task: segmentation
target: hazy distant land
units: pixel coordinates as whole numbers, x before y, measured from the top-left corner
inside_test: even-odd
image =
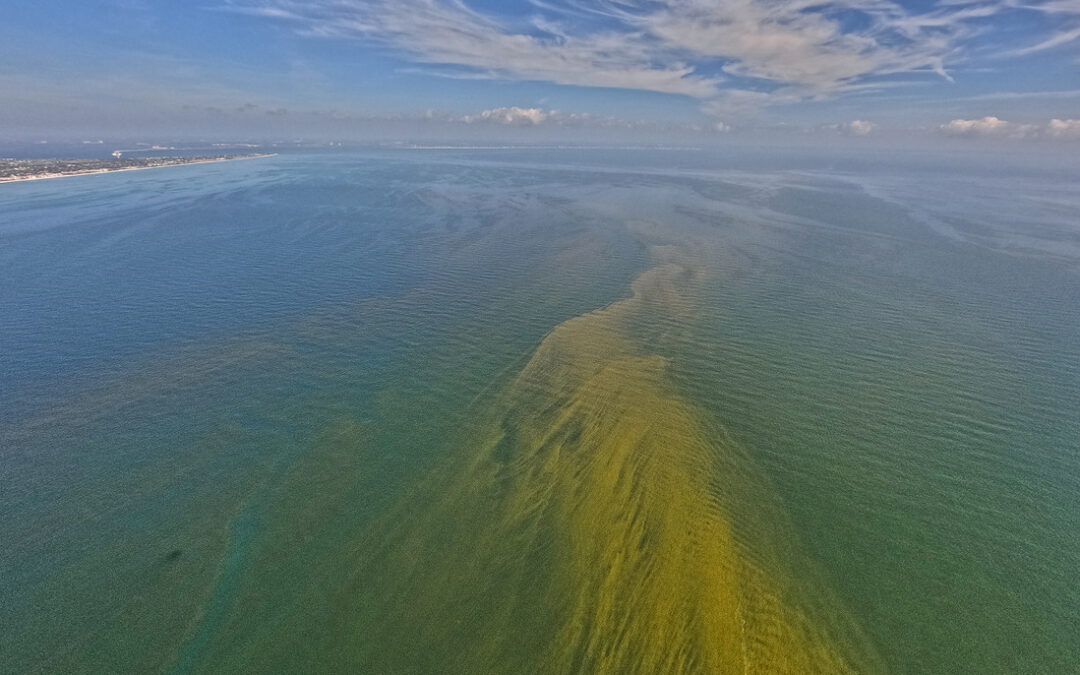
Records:
[[[88,174],[156,168],[200,163],[217,162],[275,156],[272,153],[254,154],[187,157],[164,157],[136,158],[114,157],[106,159],[0,159],[0,182],[9,182],[33,180]]]

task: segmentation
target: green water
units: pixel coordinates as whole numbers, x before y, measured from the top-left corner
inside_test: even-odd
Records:
[[[0,670],[15,672],[1075,672],[1080,659],[1080,597],[1074,584],[1080,552],[1080,334],[1076,181],[1033,174],[1007,197],[993,186],[1017,181],[967,165],[931,180],[918,165],[820,169],[808,158],[757,161],[676,153],[509,151],[305,156],[14,186],[0,194],[3,277],[0,524]]]

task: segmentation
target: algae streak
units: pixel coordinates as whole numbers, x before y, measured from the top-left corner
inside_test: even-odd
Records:
[[[659,264],[637,279],[631,298],[561,324],[547,337],[495,406],[493,422],[479,424],[462,460],[409,497],[367,540],[379,544],[365,552],[353,594],[367,620],[355,657],[373,672],[712,673],[841,673],[865,670],[860,650],[837,639],[820,609],[793,592],[781,559],[765,542],[755,547],[752,523],[736,523],[734,513],[745,512],[760,520],[769,517],[768,497],[744,460],[665,380],[666,361],[647,348],[682,326],[704,271],[674,249],[656,248]],[[652,337],[642,340],[642,325]]]

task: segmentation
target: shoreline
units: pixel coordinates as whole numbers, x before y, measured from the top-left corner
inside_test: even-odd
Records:
[[[110,173],[169,168],[197,164],[226,162],[244,160],[265,158],[278,156],[278,153],[248,155],[233,157],[209,158],[150,166],[137,166],[118,168],[107,168],[82,170],[63,173],[30,175],[26,176],[0,177],[0,184],[25,182]]]

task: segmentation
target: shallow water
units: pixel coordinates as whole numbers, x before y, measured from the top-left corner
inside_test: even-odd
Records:
[[[533,150],[302,155],[3,186],[0,190],[0,508],[0,670],[18,672],[370,671],[375,672],[1071,672],[1080,660],[1080,597],[1074,580],[1080,553],[1080,189],[1075,171],[997,170],[952,161],[948,172],[928,174],[928,158],[906,157],[881,166],[850,157],[739,157],[683,152]]]

